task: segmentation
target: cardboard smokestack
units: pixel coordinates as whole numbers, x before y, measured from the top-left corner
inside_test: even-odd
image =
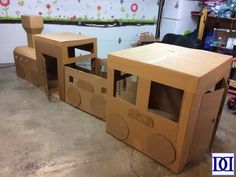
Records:
[[[39,34],[42,32],[44,26],[42,17],[41,16],[33,15],[22,15],[21,17],[22,25],[27,34],[28,46],[32,48],[34,48],[34,35]]]

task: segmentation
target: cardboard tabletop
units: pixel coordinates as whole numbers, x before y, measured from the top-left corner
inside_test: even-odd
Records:
[[[87,36],[74,33],[71,33],[68,32],[64,33],[57,33],[47,34],[43,34],[35,35],[38,37],[45,38],[49,40],[51,40],[57,42],[67,42],[74,41],[85,40],[94,39],[94,37]]]
[[[150,65],[172,70],[190,75],[197,77],[200,77],[204,75],[218,67],[224,63],[231,61],[232,56],[215,53],[202,50],[188,48],[172,45],[160,43],[154,43],[148,45],[112,52],[109,55],[109,62],[115,63],[119,65],[128,65],[132,67],[139,66],[143,63],[143,67],[149,67]]]

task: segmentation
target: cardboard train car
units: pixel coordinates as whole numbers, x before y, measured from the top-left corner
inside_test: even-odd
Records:
[[[97,58],[97,38],[71,33],[40,34],[43,28],[43,21],[41,16],[22,16],[22,24],[27,33],[28,46],[15,47],[14,54],[17,75],[41,88],[46,94],[49,100],[53,96],[71,105],[106,121],[106,131],[118,139],[132,146],[176,173],[182,172],[187,163],[209,152],[213,143],[226,96],[227,80],[231,66],[231,56],[159,43],[113,52],[108,55],[108,61]]]

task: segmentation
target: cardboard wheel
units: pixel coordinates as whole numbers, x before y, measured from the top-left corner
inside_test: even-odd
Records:
[[[94,115],[101,118],[105,118],[106,112],[106,99],[105,101],[104,97],[96,95],[92,97],[90,101],[90,105],[93,113],[94,113]]]
[[[127,122],[125,121],[123,117],[122,117],[118,114],[111,114],[107,120],[107,121],[109,128],[108,128],[110,133],[118,139],[123,140],[127,139],[127,138],[129,134],[129,130]]]
[[[81,103],[81,99],[79,91],[73,86],[70,86],[67,90],[67,97],[66,99],[68,102],[70,104],[74,107],[78,107]]]
[[[18,76],[24,79],[26,75],[25,72],[24,68],[21,62],[18,62],[16,68]]]
[[[148,137],[147,141],[147,145],[148,155],[152,158],[165,165],[169,165],[169,164],[173,163],[176,157],[175,152],[175,150],[173,146],[170,141],[166,138],[159,134],[152,134],[152,135]]]

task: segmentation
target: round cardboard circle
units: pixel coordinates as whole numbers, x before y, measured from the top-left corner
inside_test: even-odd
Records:
[[[96,95],[92,97],[90,101],[90,105],[93,113],[94,115],[101,118],[105,118],[106,112],[106,99],[105,101],[104,97],[97,95]]]
[[[112,114],[108,116],[110,117],[108,118],[107,118],[109,130],[110,130],[109,132],[118,139],[123,140],[127,139],[127,138],[129,134],[129,130],[127,122],[125,121],[123,117],[118,114]]]
[[[70,104],[75,107],[78,107],[81,103],[81,99],[79,91],[73,86],[70,86],[67,90],[67,100],[69,103]]]
[[[175,161],[176,156],[175,153],[175,150],[173,146],[170,141],[166,138],[159,134],[151,134],[147,139],[147,147],[148,153],[152,158],[165,165],[168,165]]]

